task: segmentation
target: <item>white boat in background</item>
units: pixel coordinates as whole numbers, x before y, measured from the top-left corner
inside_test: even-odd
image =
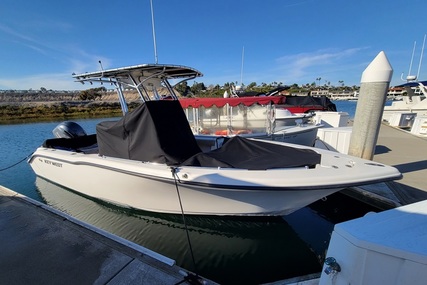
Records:
[[[336,106],[325,96],[316,97],[308,96],[281,95],[282,91],[290,88],[286,86],[280,86],[266,93],[247,91],[232,86],[231,97],[226,93],[223,98],[185,98],[180,101],[194,134],[198,136],[202,135],[215,136],[233,136],[238,135],[249,138],[278,141],[282,142],[313,146],[317,137],[317,132],[323,125],[312,120],[315,112],[336,111]]]
[[[287,109],[277,107],[272,99],[276,97],[245,97],[240,99],[234,98],[213,98],[181,99],[180,101],[193,132],[197,136],[207,135],[208,136],[225,136],[229,137],[239,135],[248,138],[277,141],[304,145],[309,146],[313,146],[317,136],[317,130],[323,125],[314,123],[310,121],[314,113],[293,114]]]
[[[188,80],[202,75],[199,71],[184,66],[153,64],[144,64],[74,75],[78,82],[108,83],[116,87],[124,115],[120,120],[101,122],[96,126],[96,134],[88,135],[75,123],[60,124],[54,131],[58,138],[48,139],[32,155],[29,162],[37,176],[85,195],[125,207],[165,213],[182,213],[196,215],[241,215],[245,216],[286,215],[343,188],[398,179],[402,176],[396,168],[339,153],[304,146],[271,141],[257,140],[240,137],[213,137],[217,147],[214,151],[201,152],[199,136],[194,136],[181,106],[169,81],[175,79]],[[123,87],[136,89],[143,102],[130,113],[123,95]],[[171,100],[155,100],[158,88],[169,90]],[[204,135],[203,140],[210,139]]]
[[[420,117],[417,121],[425,121],[427,118],[427,87],[426,89],[427,81],[419,81],[420,70],[421,68],[425,44],[427,35],[424,35],[424,39],[421,51],[417,75],[411,75],[411,70],[415,52],[416,42],[414,42],[414,46],[408,74],[406,78],[406,83],[395,87],[405,89],[406,96],[401,95],[402,101],[394,101],[391,106],[385,106],[382,119],[387,122],[392,126],[409,129],[411,129],[416,117]],[[427,126],[423,126],[423,130],[414,130],[414,134],[427,133]],[[403,81],[403,73],[401,77]]]
[[[406,96],[402,96],[402,100],[398,101],[393,101],[390,106],[385,106],[382,119],[387,122],[392,122],[397,119],[392,116],[399,116],[399,114],[415,114],[411,117],[419,116],[423,116],[427,115],[427,99],[426,101],[427,93],[427,81],[410,81],[406,83],[396,87],[404,87],[406,91]]]

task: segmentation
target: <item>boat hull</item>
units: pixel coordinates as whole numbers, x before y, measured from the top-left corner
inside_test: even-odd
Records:
[[[143,174],[134,170],[135,167],[121,168],[106,164],[92,162],[92,160],[103,160],[95,155],[91,160],[74,160],[67,159],[66,155],[76,157],[81,154],[70,155],[65,152],[57,151],[43,150],[35,153],[31,159],[30,163],[37,176],[85,195],[125,207],[157,212],[179,214],[181,210],[179,199],[181,199],[184,213],[195,215],[236,215],[247,216],[286,215],[315,201],[342,189],[338,187],[319,189],[278,189],[274,187],[248,186],[228,186],[207,181],[194,183],[190,181],[182,181],[177,174],[174,179],[171,168],[164,165],[150,165],[157,169],[150,174]],[[146,170],[143,163],[137,162],[142,170]]]

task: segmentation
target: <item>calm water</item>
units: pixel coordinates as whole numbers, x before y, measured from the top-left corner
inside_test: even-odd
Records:
[[[338,111],[346,112],[349,113],[351,119],[355,118],[354,117],[357,104],[357,101],[350,101],[340,100],[338,101],[334,101]]]
[[[371,209],[341,194],[336,194],[323,201],[319,201],[286,217],[263,218],[186,217],[198,273],[203,276],[224,284],[258,284],[319,272],[323,261],[333,227],[335,223],[362,216]],[[190,270],[196,270],[192,261],[181,216],[177,215],[155,214],[142,211],[131,211],[88,199],[36,177],[25,161],[9,169],[0,171],[0,184],[34,199],[48,204],[79,219],[151,249],[177,261],[178,265]],[[27,157],[47,138],[52,137],[51,131],[60,122],[43,122],[26,124],[0,125],[0,138],[1,142],[0,157],[0,169],[5,168]],[[350,118],[354,116],[356,102],[337,101],[338,110],[349,112]],[[93,133],[98,122],[105,119],[75,120],[89,133]]]

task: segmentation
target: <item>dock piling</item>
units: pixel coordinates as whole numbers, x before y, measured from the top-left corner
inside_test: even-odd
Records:
[[[385,102],[387,93],[393,72],[393,70],[384,52],[382,50],[362,73],[360,93],[356,109],[353,126],[352,134],[350,140],[349,149],[348,153],[354,156],[372,160],[374,154],[377,141]]]

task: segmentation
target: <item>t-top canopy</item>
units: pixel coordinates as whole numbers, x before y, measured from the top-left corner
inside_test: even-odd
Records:
[[[188,67],[177,65],[149,64],[140,64],[142,65],[137,65],[112,69],[98,71],[80,74],[73,74],[73,77],[79,82],[99,82],[116,83],[137,84],[148,78],[159,78],[168,80],[173,79],[194,78],[204,76],[201,72],[195,69]]]

